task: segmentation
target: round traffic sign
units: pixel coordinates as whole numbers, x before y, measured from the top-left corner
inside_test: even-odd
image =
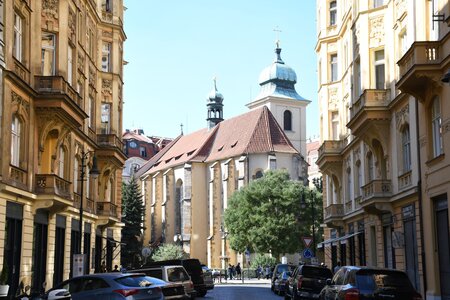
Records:
[[[150,256],[152,251],[151,250],[149,247],[144,247],[142,250],[142,256],[147,257],[149,257]]]
[[[314,255],[311,249],[309,248],[307,248],[303,250],[303,257],[308,259],[314,257]]]

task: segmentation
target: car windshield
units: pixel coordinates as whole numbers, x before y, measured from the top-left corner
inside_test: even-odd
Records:
[[[185,281],[190,279],[189,276],[183,267],[176,267],[172,268],[169,268],[167,271],[168,281],[173,282],[181,281]]]
[[[132,276],[121,277],[116,279],[115,280],[115,281],[122,285],[129,287],[145,287],[153,285],[165,285],[165,282],[161,280],[154,278],[146,276],[140,275],[134,275]]]
[[[302,269],[302,275],[309,278],[332,278],[333,276],[330,270],[326,268],[318,267],[304,266]]]
[[[413,289],[413,288],[406,274],[402,272],[391,271],[377,270],[365,270],[361,272],[357,272],[356,280],[358,287],[362,290],[368,290],[372,291],[378,289],[389,289],[389,288],[405,290],[409,290]]]
[[[287,272],[289,271],[293,271],[294,267],[290,265],[284,264],[282,265],[278,265],[277,269],[277,273]]]

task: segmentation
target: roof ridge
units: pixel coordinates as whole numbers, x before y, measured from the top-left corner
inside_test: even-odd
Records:
[[[260,128],[259,123],[260,125],[261,120],[264,116],[264,109],[268,107],[264,106],[261,109],[260,107],[261,113],[260,111],[258,119],[250,135],[251,137],[248,142],[245,149],[245,153],[248,154],[250,150],[250,146],[254,141],[255,140],[254,137],[256,134],[257,130],[261,129]]]
[[[270,119],[267,106],[264,106],[263,111],[264,116],[266,119],[268,131],[268,137],[270,150],[271,150],[273,153],[274,149],[272,138],[272,135],[270,123]]]

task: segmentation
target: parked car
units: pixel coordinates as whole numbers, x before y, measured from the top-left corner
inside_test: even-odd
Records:
[[[295,268],[295,266],[290,264],[277,264],[274,269],[272,274],[271,281],[271,290],[274,291],[274,289],[275,279],[279,277],[283,272],[289,272],[287,271],[293,272]]]
[[[209,290],[214,288],[214,281],[212,271],[213,270],[209,269],[206,265],[202,265],[203,277],[206,289]]]
[[[333,276],[331,270],[323,266],[311,265],[299,265],[293,273],[286,283],[285,292],[285,299],[292,299],[296,300],[303,299],[318,299],[320,293],[322,289],[326,284],[327,279],[331,279]]]
[[[289,271],[285,271],[281,273],[280,276],[276,277],[274,283],[274,287],[273,291],[277,294],[280,295],[284,295],[285,291],[286,283],[291,275],[291,272]]]
[[[65,281],[45,293],[44,297],[50,295],[54,290],[63,289],[69,291],[73,300],[82,300],[101,299],[120,300],[124,299],[131,300],[157,300],[164,299],[162,291],[162,287],[166,285],[164,281],[146,276],[143,274],[117,273],[106,273],[78,276]]]
[[[406,273],[398,270],[363,267],[344,266],[337,272],[332,279],[327,280],[327,284],[320,293],[320,299],[358,299],[362,300],[371,299],[383,299],[422,300],[421,295],[415,290]]]
[[[177,298],[174,294],[170,298],[165,295],[167,299],[185,299],[189,298],[191,299],[195,299],[196,293],[193,283],[190,277],[184,267],[180,265],[176,265],[172,266],[156,266],[135,270],[131,270],[128,272],[135,273],[143,273],[149,276],[157,278],[167,282],[177,284],[181,284],[184,289],[184,293],[181,295],[177,295]]]
[[[144,268],[155,266],[181,265],[186,269],[192,280],[194,285],[194,289],[197,291],[197,295],[201,297],[205,296],[208,290],[212,289],[214,286],[209,285],[205,284],[203,273],[200,261],[197,259],[183,259],[179,260],[170,260],[154,262],[148,262],[141,267]]]

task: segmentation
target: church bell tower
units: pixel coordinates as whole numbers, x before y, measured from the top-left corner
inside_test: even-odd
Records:
[[[209,94],[208,96],[207,103],[207,125],[208,129],[211,129],[223,120],[223,100],[224,98],[222,94],[218,92],[216,78],[213,79],[214,84],[213,88]]]

